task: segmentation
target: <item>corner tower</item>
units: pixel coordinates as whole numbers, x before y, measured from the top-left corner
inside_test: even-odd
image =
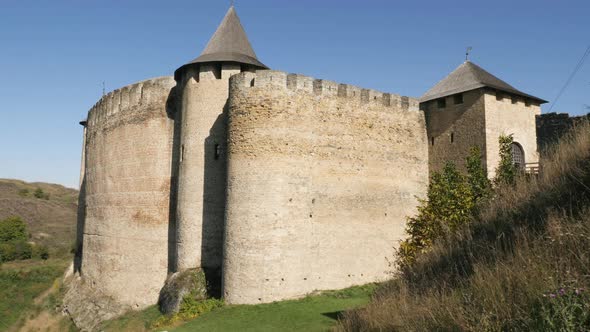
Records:
[[[538,163],[539,158],[537,150],[535,117],[540,114],[540,105],[546,101],[518,90],[470,61],[466,61],[422,96],[420,102],[420,108],[425,112],[428,132],[429,168],[431,173],[440,170],[448,160],[454,162],[460,169],[464,169],[464,163],[471,147],[478,146],[482,152],[484,166],[490,178],[494,177],[496,168],[499,162],[499,148],[498,137],[503,134],[508,135],[512,134],[514,138],[513,151],[513,159],[516,165],[526,171],[526,165]]]
[[[199,57],[177,69],[174,74],[177,86],[179,109],[176,120],[180,125],[180,141],[178,145],[178,192],[176,212],[176,271],[199,267],[207,269],[217,269],[221,267],[223,247],[223,231],[227,169],[226,148],[226,118],[229,89],[229,77],[240,72],[268,68],[257,59],[233,6],[228,11],[216,31]]]

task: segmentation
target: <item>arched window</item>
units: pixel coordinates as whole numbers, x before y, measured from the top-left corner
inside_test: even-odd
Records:
[[[514,165],[515,165],[517,169],[522,169],[525,167],[525,163],[524,152],[520,144],[513,142],[511,145],[512,157],[512,161]]]

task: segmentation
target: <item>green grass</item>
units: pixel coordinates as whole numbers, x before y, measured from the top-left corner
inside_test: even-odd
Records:
[[[229,305],[212,311],[176,327],[161,327],[154,331],[296,331],[326,331],[336,324],[340,312],[367,304],[376,287],[375,283],[336,291],[327,291],[298,300],[293,300],[257,305]],[[117,319],[105,323],[101,326],[101,330],[108,331],[149,331],[152,324],[162,316],[155,305],[142,311],[129,313]]]
[[[36,260],[29,260],[6,263],[0,266],[0,331],[7,330],[19,320],[22,316],[35,308],[34,299],[52,286],[55,280],[63,274],[70,261],[51,259],[46,261]]]
[[[309,296],[303,299],[278,302],[268,304],[227,306],[203,315],[198,318],[172,330],[173,331],[292,331],[325,331],[335,324],[341,312],[368,303],[375,286],[370,284],[339,291],[332,291],[313,296]]]

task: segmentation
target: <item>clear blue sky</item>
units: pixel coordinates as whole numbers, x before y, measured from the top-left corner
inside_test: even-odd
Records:
[[[590,1],[539,0],[517,1],[394,1],[360,0],[356,1],[292,0],[236,0],[236,8],[259,59],[272,68],[410,96],[419,96],[461,63],[467,46],[473,46],[472,61],[525,92],[552,101],[590,42]],[[229,0],[154,1],[150,0],[53,1],[0,0],[0,178],[17,178],[29,181],[48,181],[77,188],[81,148],[82,129],[78,122],[101,96],[103,80],[108,91],[148,78],[172,74],[175,69],[200,53],[228,8]],[[581,114],[586,112],[584,105],[590,103],[590,59],[556,105],[554,111]]]

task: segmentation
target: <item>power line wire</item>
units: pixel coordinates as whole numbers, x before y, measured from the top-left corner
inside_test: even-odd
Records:
[[[553,108],[554,107],[561,96],[573,79],[576,74],[583,65],[586,59],[590,53],[590,46],[588,46],[586,50],[576,65],[573,71],[570,75],[565,83],[552,103],[548,112],[551,112]]]

